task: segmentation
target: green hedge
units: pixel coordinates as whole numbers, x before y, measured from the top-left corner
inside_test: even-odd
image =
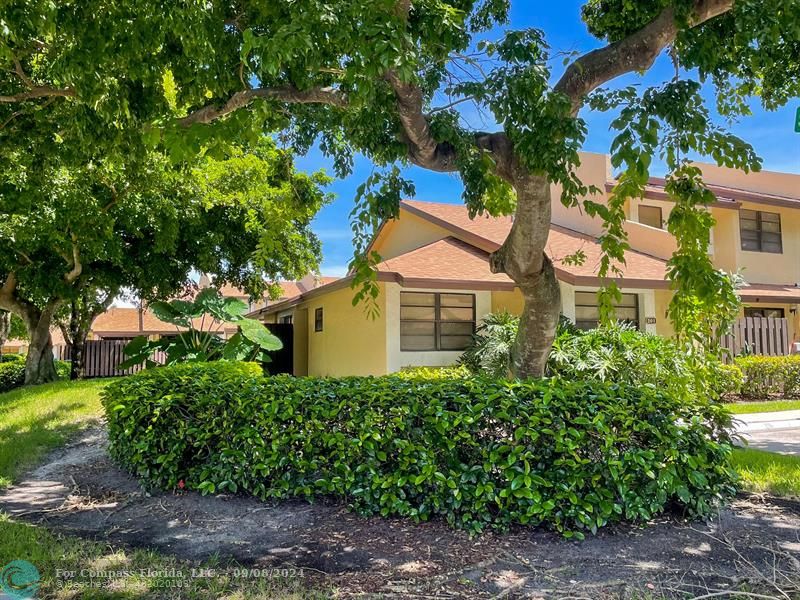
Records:
[[[0,393],[8,391],[23,386],[25,378],[25,361],[12,361],[10,362],[0,362]],[[56,370],[58,377],[63,379],[69,377],[70,369],[70,363],[65,361],[55,361]]]
[[[5,392],[14,389],[23,385],[25,376],[25,362],[2,362],[0,365],[0,392]]]
[[[743,376],[741,388],[741,395],[751,399],[766,399],[773,396],[779,396],[787,398],[800,397],[800,355],[792,355],[788,356],[752,356],[740,357],[736,359],[736,364],[741,371]]]
[[[20,354],[16,353],[12,354],[11,353],[7,354],[1,354],[2,358],[0,362],[24,362],[26,358],[26,354]]]
[[[453,526],[478,531],[488,525],[545,524],[570,536],[620,520],[645,521],[676,502],[692,515],[706,515],[733,490],[733,475],[727,465],[731,444],[724,428],[731,420],[717,405],[688,405],[650,386],[620,387],[606,383],[553,380],[518,382],[471,378],[402,376],[330,379],[261,376],[257,365],[218,362],[157,368],[114,382],[104,390],[104,403],[109,423],[110,451],[115,460],[150,486],[173,490],[180,485],[206,493],[248,493],[263,499],[333,497],[345,500],[360,513],[403,516],[419,520],[442,516]]]

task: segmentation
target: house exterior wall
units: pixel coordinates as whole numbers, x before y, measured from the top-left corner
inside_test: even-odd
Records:
[[[783,284],[800,282],[800,210],[787,208],[760,205],[744,202],[742,209],[759,210],[780,214],[782,235],[782,254],[746,251],[741,250],[741,245],[738,218],[735,227],[733,243],[737,254],[737,265],[746,280],[753,283],[768,283]]]
[[[295,310],[293,314],[293,374],[296,376],[307,376],[309,373],[309,347],[308,308],[302,307]]]
[[[673,293],[671,290],[654,290],[655,310],[655,315],[656,321],[655,332],[659,335],[665,337],[673,337],[675,333],[671,320],[667,317],[667,310],[672,299]]]
[[[381,230],[372,247],[384,261],[401,255],[431,243],[445,238],[451,235],[447,230],[407,211],[402,211],[402,218],[387,222]]]
[[[738,254],[737,250],[740,246],[738,211],[724,208],[712,208],[712,215],[716,222],[713,231],[714,242],[713,253],[713,262],[715,266],[728,272],[737,272]]]
[[[524,305],[524,298],[518,287],[512,291],[495,291],[491,293],[492,309],[493,313],[501,312],[505,311],[518,316],[523,311]]]
[[[345,287],[310,299],[299,308],[307,310],[308,376],[382,375],[386,373],[386,320],[387,316],[385,284],[380,283],[381,292],[377,300],[380,314],[373,320],[366,313],[363,305],[352,306],[354,292],[351,288]],[[315,312],[317,308],[323,308],[323,331],[315,332]]]
[[[602,220],[590,217],[581,207],[565,207],[561,200],[561,186],[552,186],[552,215],[551,219],[553,223],[573,230],[596,236],[602,232]],[[603,154],[588,153],[580,152],[581,165],[577,170],[577,175],[584,184],[597,186],[601,191],[600,195],[587,196],[587,199],[603,203],[607,202],[607,195],[605,191],[605,185],[610,177],[610,164],[607,156]]]
[[[722,167],[705,163],[696,163],[703,173],[703,178],[706,183],[773,195],[791,197],[797,197],[800,190],[800,175],[796,174],[765,171],[745,173],[744,171]]]
[[[427,288],[423,289],[413,288],[403,288],[397,283],[387,283],[383,292],[386,300],[385,309],[385,342],[386,372],[391,373],[410,367],[438,367],[454,365],[463,352],[459,351],[434,351],[418,352],[400,351],[400,291],[427,292],[458,293],[474,294],[476,298],[476,319],[477,323],[493,310],[492,293],[487,291],[459,290]]]

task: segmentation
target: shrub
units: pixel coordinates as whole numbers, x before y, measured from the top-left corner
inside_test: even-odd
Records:
[[[259,376],[257,366],[229,363],[177,365],[143,372],[110,384],[104,392],[112,458],[149,485],[167,489],[183,486],[206,493],[248,493],[263,499],[330,496],[348,500],[358,512],[423,520],[442,516],[453,526],[478,531],[489,525],[503,528],[513,524],[547,525],[570,536],[620,520],[646,521],[675,502],[692,515],[707,515],[718,501],[732,493],[733,474],[728,467],[730,417],[717,405],[691,405],[651,386],[636,387],[558,379],[518,382],[484,378],[419,378],[401,376],[332,379]]]
[[[454,367],[414,367],[404,369],[395,375],[405,379],[437,380],[440,379],[451,379],[468,377],[470,373],[468,369],[462,366]]]
[[[512,346],[517,334],[520,318],[507,312],[499,312],[486,315],[477,328],[470,346],[459,359],[459,364],[465,366],[471,373],[480,373],[498,377],[504,377],[508,375],[511,364],[511,356]]]
[[[23,386],[25,378],[25,365],[24,361],[13,361],[9,362],[0,362],[0,393],[5,392]],[[55,365],[56,371],[59,378],[68,378],[70,371],[70,363],[65,361],[60,361],[56,360]]]
[[[24,362],[4,362],[0,363],[0,392],[5,392],[14,389],[23,385],[25,377],[25,366]]]
[[[800,397],[800,355],[782,356],[759,356],[751,355],[736,358],[736,365],[741,369],[743,376],[741,391],[742,396],[753,399],[766,399],[774,395],[779,395],[783,397]]]
[[[717,363],[711,375],[711,384],[716,396],[727,398],[735,397],[741,394],[742,387],[744,378],[743,373],[739,366],[735,364],[729,364]]]
[[[472,373],[497,377],[504,377],[508,376],[511,364],[512,347],[516,337],[519,325],[519,317],[505,311],[486,315],[482,320],[475,333],[471,344],[459,359],[459,364],[467,369]],[[557,336],[568,335],[577,335],[581,333],[570,320],[562,315],[559,320]]]
[[[71,363],[68,361],[55,360],[55,367],[58,378],[63,379],[69,379],[70,375],[71,367]]]
[[[696,391],[696,374],[687,359],[687,355],[673,341],[660,336],[645,333],[621,324],[613,327],[606,327],[576,334],[571,332],[564,333],[556,338],[548,363],[548,373],[568,379],[611,381],[635,386],[652,385],[686,401],[693,401],[698,395]]]
[[[3,354],[1,362],[24,362],[26,358],[26,354],[13,353],[15,354]]]

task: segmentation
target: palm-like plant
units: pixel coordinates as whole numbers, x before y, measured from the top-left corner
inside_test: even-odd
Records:
[[[249,360],[267,363],[271,361],[267,353],[282,348],[282,342],[258,321],[244,316],[248,309],[246,303],[234,298],[225,298],[214,288],[205,288],[192,301],[178,300],[151,303],[148,307],[158,319],[176,326],[176,335],[150,341],[144,336],[137,337],[126,346],[124,351],[129,358],[118,367],[123,369],[144,363],[147,367],[180,362],[203,362],[221,360]],[[236,325],[238,332],[226,340],[222,335],[226,325]],[[153,354],[163,352],[164,362],[155,361]]]
[[[474,334],[472,342],[470,346],[459,359],[459,364],[465,366],[473,373],[481,373],[497,377],[506,377],[510,372],[511,351],[518,330],[519,318],[507,312],[490,313],[484,318]]]

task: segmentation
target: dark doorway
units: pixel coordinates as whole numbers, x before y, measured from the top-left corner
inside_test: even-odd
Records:
[[[283,344],[282,350],[270,353],[272,361],[266,365],[267,370],[271,375],[284,374],[293,374],[293,341],[294,337],[293,332],[293,325],[290,323],[278,323],[274,324],[266,324],[266,327],[276,336],[280,339]]]

